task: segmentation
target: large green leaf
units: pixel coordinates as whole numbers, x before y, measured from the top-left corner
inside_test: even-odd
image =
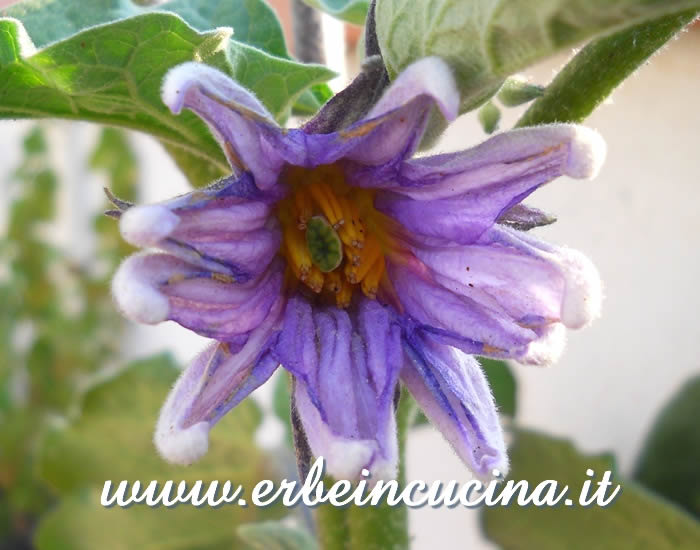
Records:
[[[454,70],[460,87],[462,112],[472,109],[494,94],[506,77],[542,59],[602,33],[609,32],[665,15],[700,6],[700,0],[544,0],[536,2],[529,0],[428,0],[417,2],[410,0],[380,0],[376,8],[377,33],[384,60],[392,77],[412,62],[422,57],[434,55],[444,58]]]
[[[173,0],[146,7],[137,6],[130,0],[95,0],[87,3],[82,0],[29,0],[0,11],[0,15],[20,19],[38,48],[49,43],[64,39],[88,27],[154,11],[167,11],[181,16],[190,26],[202,32],[223,27],[232,27],[236,41],[261,49],[267,53],[281,58],[290,59],[281,26],[274,12],[264,0],[241,0],[222,2],[212,2],[208,0]],[[331,92],[326,84],[316,84],[309,90],[305,90],[294,104],[295,111],[305,115],[313,115]],[[187,173],[193,170],[203,170],[202,177],[208,177],[211,172],[198,165],[191,169],[182,154],[176,154],[176,161]],[[207,182],[220,175],[215,173]]]
[[[224,26],[233,28],[236,40],[256,47],[276,56],[289,57],[280,24],[271,8],[262,0],[242,0],[219,2],[207,0],[173,0],[148,7],[140,7],[131,0],[58,0],[26,0],[18,4],[0,10],[0,16],[20,19],[36,46],[40,47],[66,38],[86,28],[154,11],[168,11],[179,15],[191,26],[200,31],[205,31]]]
[[[545,90],[541,98],[534,102],[518,122],[517,126],[530,126],[555,122],[581,122],[599,105],[608,97],[611,92],[690,22],[698,14],[697,10],[691,10],[682,13],[666,16],[642,23],[593,41],[580,51],[557,75]]]
[[[635,478],[644,485],[682,506],[700,519],[700,439],[700,430],[698,424],[700,417],[700,376],[696,376],[685,384],[660,413],[644,445],[637,467]]]
[[[39,469],[41,474],[62,496],[59,506],[42,519],[35,542],[39,550],[130,550],[134,548],[155,549],[219,549],[240,547],[234,531],[237,524],[279,517],[280,507],[260,508],[232,503],[215,508],[185,504],[169,508],[161,506],[152,508],[140,503],[125,509],[115,506],[105,508],[99,502],[104,481],[112,480],[112,492],[122,480],[140,481],[143,487],[153,480],[178,482],[184,479],[191,487],[196,480],[203,480],[205,492],[209,481],[218,480],[220,484],[230,480],[234,486],[242,485],[246,495],[259,480],[276,478],[263,454],[254,444],[253,434],[261,422],[261,412],[251,400],[245,401],[223,419],[211,433],[210,450],[204,459],[189,467],[168,465],[158,456],[152,442],[152,435],[159,409],[179,372],[167,355],[136,362],[114,378],[96,385],[85,394],[79,418],[64,428],[54,428],[44,435],[40,450]]]
[[[250,482],[254,483],[271,475],[269,466],[253,441],[253,433],[260,423],[261,413],[252,400],[246,400],[230,413],[211,431],[209,452],[202,460],[188,467],[169,465],[158,455],[152,441],[152,436],[159,411],[179,371],[167,356],[160,356],[153,359],[135,363],[116,377],[93,388],[85,396],[80,417],[66,428],[54,428],[44,435],[40,451],[39,470],[44,479],[60,492],[64,493],[83,486],[100,485],[106,480],[150,480],[154,479],[193,480],[234,480],[239,483]]]
[[[614,470],[610,456],[587,456],[580,453],[569,441],[557,439],[530,431],[519,430],[510,453],[512,468],[509,478],[517,481],[526,480],[531,488],[545,480],[556,480],[560,486],[569,485],[568,497],[575,501],[573,506],[560,505],[553,507],[518,506],[514,503],[507,507],[500,506],[483,509],[483,525],[488,536],[505,550],[562,550],[581,550],[598,549],[631,550],[643,549],[656,550],[689,550],[700,547],[700,524],[679,508],[656,497],[632,481],[623,482],[619,496],[606,507],[592,506],[584,507],[577,504],[579,491],[587,477],[586,470],[593,469],[599,480],[605,470]],[[621,481],[613,476],[612,483],[617,485]]]
[[[278,119],[285,119],[297,97],[310,86],[334,76],[329,69],[316,65],[306,65],[271,55],[248,45],[230,39],[230,30],[222,29],[202,33],[195,30],[176,15],[165,13],[151,13],[86,30],[33,54],[22,49],[20,22],[10,19],[0,20],[0,114],[0,118],[56,117],[85,120],[137,129],[158,137],[167,147],[181,150],[176,156],[182,165],[186,155],[189,164],[203,163],[208,166],[191,172],[223,175],[230,171],[220,148],[202,122],[189,111],[175,117],[162,105],[159,92],[163,77],[168,69],[182,62],[196,60],[212,65],[230,74],[244,86],[252,90]]]
[[[62,500],[60,504],[42,518],[34,538],[34,544],[38,550],[227,550],[241,548],[241,544],[235,533],[236,524],[252,522],[270,515],[262,509],[253,507],[241,508],[232,503],[215,508],[204,506],[197,508],[188,504],[182,504],[169,508],[162,507],[150,508],[143,504],[137,504],[125,509],[115,506],[107,508],[100,505],[100,489],[84,489]]]
[[[307,4],[315,8],[323,11],[335,17],[354,24],[363,25],[368,11],[369,4],[369,0],[302,0]]]

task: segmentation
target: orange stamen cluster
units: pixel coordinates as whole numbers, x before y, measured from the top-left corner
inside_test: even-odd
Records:
[[[278,204],[278,214],[283,230],[283,241],[282,252],[288,263],[288,284],[295,284],[298,280],[315,293],[327,298],[339,307],[349,307],[355,289],[359,288],[367,297],[374,299],[380,289],[388,284],[385,274],[385,257],[388,235],[383,229],[384,217],[373,208],[374,193],[370,190],[348,187],[341,167],[334,165],[326,165],[311,169],[289,167],[283,175],[290,189],[289,196]],[[342,260],[336,269],[324,273],[314,263],[307,244],[307,224],[315,216],[323,216],[342,244]]]

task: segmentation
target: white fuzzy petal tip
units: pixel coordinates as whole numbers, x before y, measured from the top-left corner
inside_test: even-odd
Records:
[[[437,57],[428,57],[414,63],[408,69],[412,70],[421,75],[422,80],[426,83],[426,90],[432,94],[435,98],[442,113],[447,121],[453,121],[458,116],[459,102],[459,94],[454,77],[451,70],[445,61]]]
[[[327,443],[323,456],[326,462],[327,473],[337,479],[354,480],[359,479],[362,469],[369,469],[371,476],[371,481],[375,482],[381,479],[388,480],[396,478],[396,466],[384,461],[378,461],[370,467],[366,466],[371,462],[373,455],[376,451],[376,443],[368,441],[361,441],[336,438]]]
[[[607,147],[605,142],[601,135],[596,131],[583,126],[572,126],[574,133],[569,145],[569,155],[566,170],[566,174],[573,178],[584,179],[591,179],[596,177],[605,159],[607,151]]]
[[[156,429],[154,440],[155,446],[162,457],[170,463],[182,465],[188,465],[200,459],[208,450],[209,433],[210,425],[206,422],[200,422],[185,429],[179,429],[167,422],[163,423],[161,418]]]
[[[563,268],[562,270],[566,286],[562,304],[561,315],[562,322],[569,328],[574,329],[583,328],[600,316],[603,298],[602,282],[599,273],[593,264],[584,254],[572,249],[562,249],[559,261]]]
[[[193,62],[187,62],[176,66],[169,70],[164,79],[161,91],[161,98],[165,105],[175,114],[179,114],[184,106],[185,98],[188,91],[192,86],[199,85],[203,85],[208,89],[221,87],[226,88],[230,80],[228,76],[216,69],[205,64]]]
[[[161,90],[161,98],[165,105],[175,114],[179,114],[184,107],[188,91],[193,88],[205,91],[207,95],[214,95],[232,104],[238,104],[247,109],[253,110],[260,116],[268,120],[270,124],[276,125],[272,116],[263,105],[251,92],[237,84],[221,71],[203,63],[187,62],[172,68],[165,76]]]
[[[556,363],[560,358],[566,345],[566,329],[561,323],[557,323],[550,326],[544,335],[529,344],[527,352],[524,357],[518,359],[518,362],[529,365],[545,366],[550,366]]]
[[[151,205],[135,206],[125,211],[120,217],[120,231],[125,240],[135,246],[144,247],[155,246],[174,231],[179,222],[179,217],[163,205]]]
[[[112,294],[118,307],[126,317],[137,322],[148,324],[155,324],[167,320],[170,308],[167,297],[158,290],[156,284],[152,279],[145,263],[148,256],[144,253],[139,253],[128,258],[121,264],[114,277],[112,284]]]
[[[451,121],[457,117],[459,106],[459,93],[451,70],[445,61],[437,57],[426,57],[409,65],[401,72],[369,114],[368,118],[374,117],[401,106],[414,99],[417,95],[426,94],[432,97],[446,120]]]

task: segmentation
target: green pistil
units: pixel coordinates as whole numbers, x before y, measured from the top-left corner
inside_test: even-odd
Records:
[[[342,260],[342,246],[341,241],[336,232],[324,216],[314,216],[307,222],[306,237],[306,242],[312,261],[322,272],[326,273],[331,272],[339,266]]]

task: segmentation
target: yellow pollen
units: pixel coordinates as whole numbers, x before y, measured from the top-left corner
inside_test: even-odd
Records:
[[[374,209],[374,190],[349,187],[342,169],[339,165],[326,165],[311,169],[288,167],[282,176],[289,189],[288,197],[279,203],[277,213],[283,229],[283,242],[281,253],[287,261],[289,271],[285,279],[288,288],[293,288],[297,280],[328,302],[343,308],[350,306],[355,288],[374,300],[385,293],[386,282],[384,256],[398,246],[388,230],[386,217]],[[319,217],[323,218],[321,225],[309,221]]]
[[[230,284],[235,282],[235,278],[227,274],[220,273],[216,272],[215,272],[211,274],[212,279],[213,279],[219,282]]]

